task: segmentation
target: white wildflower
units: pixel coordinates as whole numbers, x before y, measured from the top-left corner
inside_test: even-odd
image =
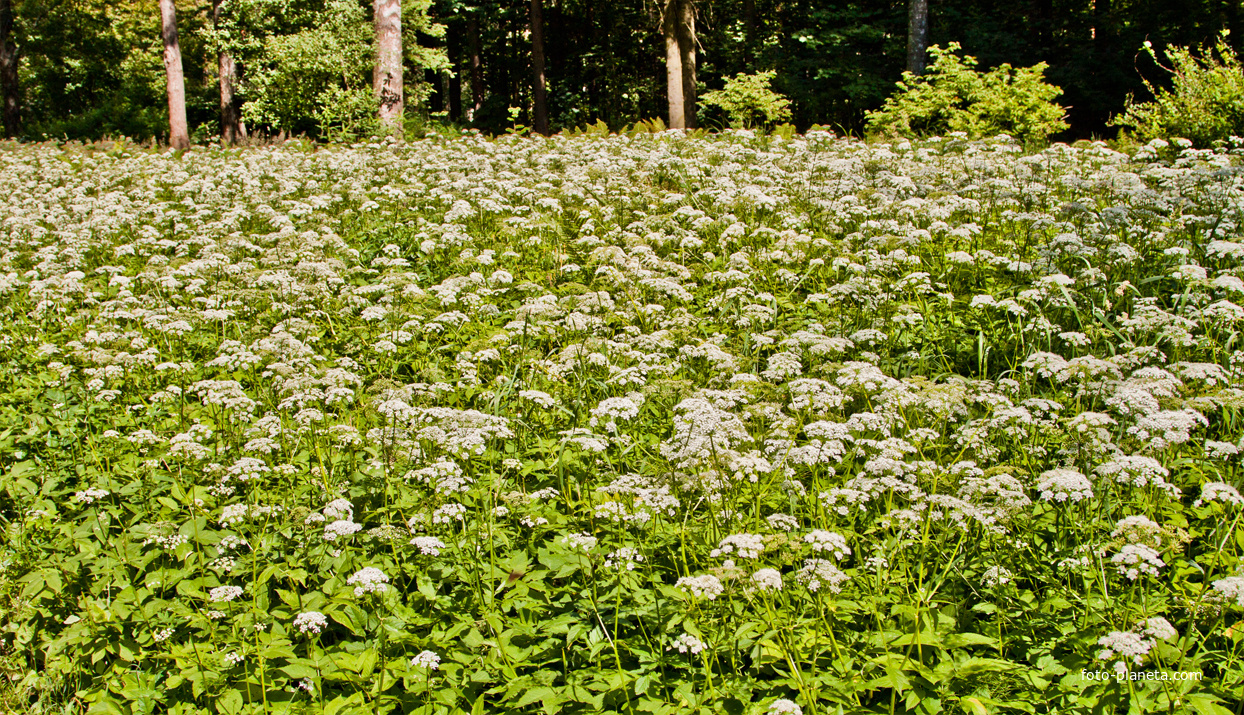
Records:
[[[1206,504],[1217,502],[1237,506],[1244,505],[1244,499],[1236,488],[1223,482],[1210,482],[1202,485],[1200,497],[1192,504],[1196,508]]]
[[[293,622],[293,626],[298,629],[301,633],[308,633],[319,634],[327,625],[327,619],[322,613],[314,611],[298,613]]]
[[[213,588],[209,592],[209,600],[212,602],[230,602],[242,595],[243,591],[242,587],[232,586],[221,586]]]
[[[1065,468],[1059,468],[1042,473],[1037,486],[1041,499],[1048,501],[1055,501],[1060,503],[1069,501],[1073,503],[1092,498],[1093,494],[1092,484],[1085,475],[1073,469]]]
[[[1159,569],[1166,566],[1155,549],[1141,544],[1127,544],[1122,547],[1119,552],[1111,558],[1111,562],[1116,565],[1118,573],[1125,576],[1130,580],[1135,581],[1142,575],[1157,576]]]
[[[794,702],[788,699],[778,699],[769,705],[768,711],[768,715],[804,715],[801,707]]]
[[[713,600],[724,593],[724,586],[716,576],[710,575],[704,575],[695,577],[680,577],[676,583],[677,587],[697,597]]]
[[[772,568],[765,568],[759,570],[752,574],[751,580],[755,588],[763,592],[769,592],[780,591],[782,588],[782,578],[780,572]]]
[[[359,597],[366,593],[383,593],[387,591],[390,578],[377,568],[367,567],[358,571],[347,579],[347,584],[356,586],[353,590],[355,596]]]
[[[688,653],[694,655],[701,653],[707,647],[705,643],[696,637],[686,633],[684,633],[673,640],[672,645],[666,650],[671,650],[675,649],[682,653]]]
[[[411,667],[420,668],[428,670],[439,670],[441,659],[439,655],[432,651],[428,650],[424,650],[411,659],[410,664]]]
[[[815,530],[805,535],[803,540],[812,546],[814,552],[830,552],[836,559],[841,560],[852,553],[844,537],[837,533],[824,530]]]

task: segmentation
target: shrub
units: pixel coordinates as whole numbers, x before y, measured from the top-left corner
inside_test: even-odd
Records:
[[[360,5],[334,0],[318,18],[316,24],[295,34],[268,36],[259,61],[248,66],[247,101],[243,108],[243,116],[250,125],[265,125],[288,132],[318,130],[343,138],[366,133],[368,128],[358,123],[379,110],[374,99],[365,107],[370,90],[367,73],[373,58],[372,30]]]
[[[1061,89],[1044,81],[1045,62],[1022,69],[1003,64],[985,73],[978,72],[976,57],[956,55],[962,49],[958,43],[950,43],[945,49],[935,45],[928,49],[934,60],[922,77],[906,71],[896,93],[890,96],[880,110],[868,113],[867,128],[870,133],[922,136],[962,131],[973,137],[991,136],[1000,133],[1010,134],[1029,144],[1045,141],[1049,136],[1066,128],[1065,108],[1052,101],[1061,94]]]
[[[717,107],[725,112],[733,128],[752,128],[789,120],[791,116],[789,100],[781,94],[772,90],[769,85],[776,74],[774,70],[749,75],[741,73],[726,81],[723,89],[706,92],[700,98],[701,105]]]
[[[1212,51],[1203,49],[1197,57],[1189,47],[1168,46],[1164,54],[1171,66],[1163,66],[1150,42],[1146,42],[1144,48],[1159,66],[1171,75],[1172,88],[1156,87],[1146,79],[1145,86],[1154,97],[1152,101],[1140,103],[1129,97],[1124,114],[1113,120],[1112,124],[1124,128],[1140,139],[1182,137],[1190,140],[1198,147],[1206,148],[1218,140],[1225,140],[1234,135],[1244,135],[1244,69],[1234,51],[1221,36]]]

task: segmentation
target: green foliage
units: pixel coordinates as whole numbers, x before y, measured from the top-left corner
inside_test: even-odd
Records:
[[[17,42],[20,54],[19,71],[26,136],[33,138],[98,138],[121,135],[143,139],[167,133],[167,105],[157,0],[24,0],[15,3]],[[204,18],[183,5],[179,9],[180,40],[187,82],[187,111],[192,123],[211,117],[216,102],[204,85],[205,47],[198,34]]]
[[[1059,88],[1045,82],[1043,78],[1047,65],[1043,62],[1028,68],[1016,68],[1003,64],[985,73],[978,72],[976,57],[957,55],[961,48],[958,43],[949,43],[945,49],[935,45],[928,49],[935,60],[921,77],[906,71],[896,93],[888,98],[881,109],[868,113],[867,126],[869,132],[884,135],[925,136],[965,131],[969,137],[984,137],[1002,133],[1013,135],[1026,143],[1041,142],[1068,126],[1064,120],[1064,108],[1052,101],[1062,93]]]
[[[1179,713],[1223,713],[1244,686],[1244,570],[1240,379],[1234,354],[1244,313],[1220,296],[1238,286],[1244,251],[1229,223],[1187,218],[1234,216],[1243,200],[1220,189],[1243,159],[1222,147],[1161,167],[1088,143],[1022,156],[1009,141],[869,144],[812,132],[789,141],[747,132],[710,137],[661,133],[655,120],[622,136],[487,139],[479,136],[303,152],[195,149],[180,155],[116,146],[0,146],[0,164],[17,200],[0,203],[0,343],[11,348],[0,364],[0,701],[0,713],[230,714],[713,713],[813,713]],[[1117,663],[1133,672],[1203,672],[1203,681],[1083,679]],[[1102,638],[1143,644],[1139,659],[1102,657]]]
[[[777,73],[771,70],[748,75],[741,73],[726,81],[723,89],[705,92],[699,96],[700,103],[708,107],[717,107],[726,113],[732,126],[736,128],[750,128],[769,125],[791,119],[790,103],[787,98],[771,89],[770,84]]]
[[[639,134],[655,134],[665,131],[667,127],[664,121],[661,117],[655,117],[646,120],[640,119],[622,130],[629,136],[635,136]]]
[[[349,141],[378,132],[377,105],[370,86],[374,55],[374,33],[368,10],[354,0],[225,0],[220,25],[203,32],[211,48],[233,54],[245,68],[238,93],[244,101],[243,116],[252,128],[308,134],[335,141]],[[405,92],[407,107],[416,111],[427,95],[427,85],[421,79],[425,69],[444,69],[447,63],[443,49],[419,45],[420,34],[435,38],[443,36],[444,27],[430,21],[428,0],[403,2],[403,51],[406,70]]]
[[[704,87],[719,87],[728,77],[775,69],[772,87],[790,100],[791,123],[802,131],[820,123],[841,134],[863,132],[867,111],[880,107],[901,76],[905,57],[907,16],[904,5],[891,0],[710,2],[700,3],[711,21],[701,25],[698,75]],[[142,139],[165,134],[166,114],[159,37],[159,15],[155,0],[13,0],[25,137],[94,138],[122,134]],[[956,39],[987,68],[1006,62],[1018,67],[1049,60],[1048,81],[1061,87],[1076,137],[1106,136],[1108,118],[1122,112],[1127,95],[1149,96],[1135,66],[1134,48],[1149,36],[1157,47],[1194,44],[1222,26],[1221,2],[1186,0],[1176,3],[1068,3],[1049,14],[1042,3],[1022,3],[1013,7],[973,0],[949,0],[933,4],[932,30],[934,42]],[[531,99],[528,45],[513,33],[528,23],[526,4],[489,0],[403,0],[403,23],[408,123],[419,127],[422,114],[438,114],[451,124],[500,133],[513,125],[506,110],[518,105],[528,125]],[[582,126],[601,118],[614,132],[641,118],[665,114],[665,80],[649,2],[558,3],[546,36],[548,111],[554,128]],[[216,50],[226,46],[238,60],[243,76],[238,98],[248,100],[248,71],[266,69],[268,39],[314,28],[327,0],[220,0],[221,27],[214,28],[213,0],[177,0],[189,119],[196,137],[210,138],[219,131],[219,105],[215,68]],[[321,95],[323,85],[302,104],[294,131],[321,135],[320,121],[331,123],[322,136],[367,133],[350,121],[368,78],[365,70],[359,78],[335,83],[342,91]],[[1139,67],[1149,76],[1151,58],[1142,54]],[[279,127],[251,122],[263,135]],[[479,58],[483,71],[473,78],[473,58]],[[356,1],[368,16],[371,2]]]
[[[778,72],[773,84],[792,101],[792,121],[802,129],[818,123],[833,125],[840,131],[861,128],[865,111],[880,106],[900,75],[906,48],[906,10],[895,11],[895,3],[869,2],[778,2],[762,0],[756,4],[756,28],[753,32],[753,42],[729,64],[722,63],[721,75],[770,67]],[[705,40],[706,46],[717,48],[721,54],[733,50],[728,35]],[[745,34],[745,27],[736,25],[738,32]],[[707,58],[717,63],[720,54]]]
[[[1152,102],[1138,102],[1129,96],[1125,112],[1111,123],[1116,126],[1123,127],[1140,139],[1185,137],[1198,147],[1207,148],[1217,141],[1227,140],[1232,136],[1244,136],[1244,69],[1237,54],[1227,43],[1225,32],[1219,39],[1212,50],[1204,49],[1197,55],[1188,47],[1168,46],[1164,54],[1170,66],[1162,66],[1151,43],[1145,42],[1144,50],[1171,78],[1172,88],[1156,86],[1146,79],[1145,86],[1153,96]]]
[[[329,0],[321,11],[312,16],[310,25],[292,34],[277,34],[267,37],[257,62],[248,65],[246,92],[247,101],[243,108],[243,116],[250,125],[263,125],[286,131],[320,131],[336,138],[348,138],[367,135],[376,129],[378,104],[371,96],[368,74],[374,53],[372,30],[362,6],[349,0]]]

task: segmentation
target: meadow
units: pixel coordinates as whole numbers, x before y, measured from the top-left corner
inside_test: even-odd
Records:
[[[1241,457],[1244,411],[1244,140],[1204,151],[1158,140],[1122,151],[1097,141],[1028,152],[1008,137],[864,143],[819,131],[789,138],[737,131],[709,137],[672,132],[542,138],[430,137],[422,142],[157,152],[126,143],[0,146],[0,674],[0,712],[113,714],[378,713],[1179,713],[1240,714],[1244,689]]]

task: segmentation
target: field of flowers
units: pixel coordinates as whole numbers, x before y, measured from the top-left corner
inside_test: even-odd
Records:
[[[1061,713],[1184,712],[1225,715],[1244,709],[1244,506],[1239,455],[1244,428],[1244,148],[1200,151],[1158,141],[1125,155],[1096,142],[1026,154],[1009,138],[868,144],[815,132],[790,139],[736,132],[708,138],[669,133],[602,137],[428,139],[422,143],[154,153],[131,145],[0,145],[0,673],[0,712],[189,713]]]

